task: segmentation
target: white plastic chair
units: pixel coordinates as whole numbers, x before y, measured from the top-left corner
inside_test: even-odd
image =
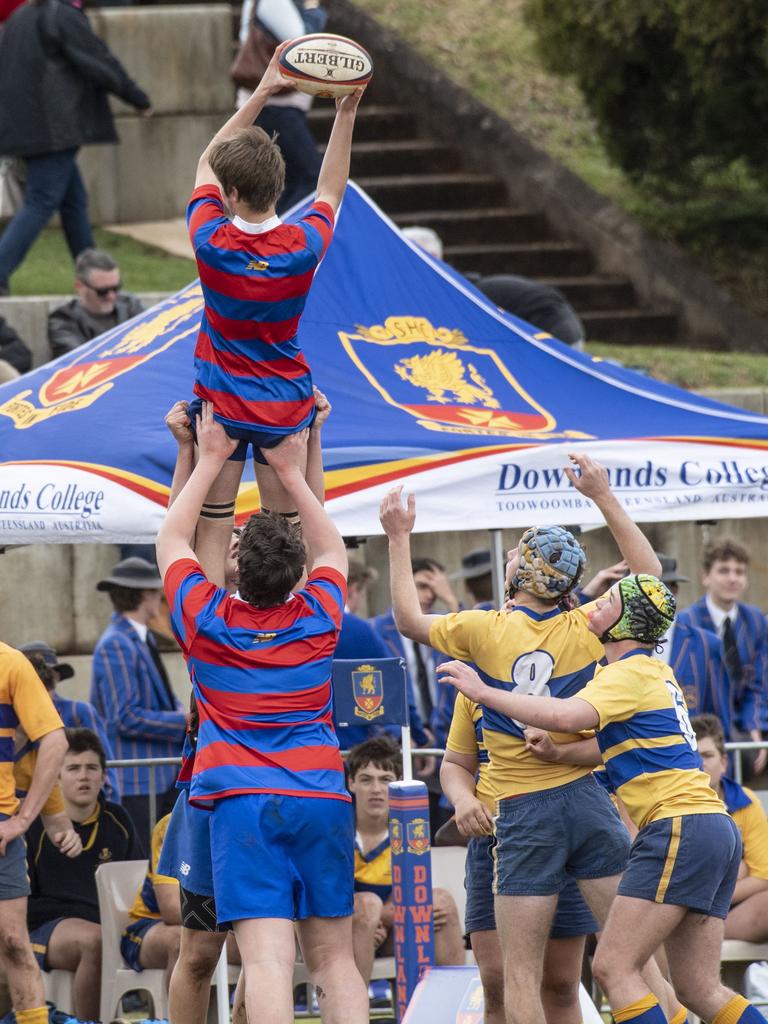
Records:
[[[59,1009],[74,1016],[73,985],[74,973],[68,970],[57,969],[50,971],[41,971],[43,981],[46,1000],[52,1003]]]
[[[111,1021],[117,1014],[118,1005],[124,994],[130,991],[145,991],[152,997],[154,1018],[168,1018],[168,1002],[165,984],[165,971],[161,969],[146,969],[138,973],[127,967],[120,952],[120,939],[129,919],[129,912],[147,869],[147,860],[106,863],[99,866],[95,875],[100,911],[102,934],[102,964],[100,1014],[103,1021]]]

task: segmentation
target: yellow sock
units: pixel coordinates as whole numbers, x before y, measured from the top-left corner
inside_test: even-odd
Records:
[[[17,1024],[48,1024],[49,1016],[48,1008],[45,1006],[35,1008],[15,1011],[16,1020]]]
[[[756,1024],[764,1019],[757,1009],[743,996],[736,994],[716,1015],[711,1024]]]
[[[616,1024],[627,1024],[631,1022],[635,1024],[667,1024],[667,1020],[661,1008],[657,999],[654,995],[650,994],[619,1010],[613,1010],[613,1017]]]
[[[669,1024],[687,1024],[687,1009],[682,1006],[679,1009],[671,1019]]]

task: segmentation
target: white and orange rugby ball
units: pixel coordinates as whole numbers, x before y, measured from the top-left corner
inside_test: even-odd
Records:
[[[279,61],[281,74],[294,83],[300,91],[319,97],[334,98],[350,94],[357,88],[370,82],[373,74],[372,60],[368,52],[356,42],[346,37],[324,33],[304,35],[292,41],[281,54]]]

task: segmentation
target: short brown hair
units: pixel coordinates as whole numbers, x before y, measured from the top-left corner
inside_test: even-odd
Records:
[[[91,752],[97,756],[103,771],[106,771],[106,755],[103,745],[95,732],[84,727],[66,728],[65,733],[68,743],[68,753],[77,754]]]
[[[349,779],[354,779],[360,770],[371,764],[383,771],[391,771],[398,780],[402,775],[402,757],[400,749],[396,742],[387,735],[372,738],[352,748],[349,753],[346,764]]]
[[[266,211],[274,205],[284,189],[285,179],[285,164],[275,136],[271,137],[262,129],[255,125],[240,130],[231,138],[222,141],[213,146],[209,158],[209,164],[220,184],[223,195],[227,195],[235,188],[239,194],[240,200],[254,211]]]
[[[273,512],[262,511],[250,517],[241,534],[238,555],[238,570],[239,594],[247,602],[257,607],[266,608],[283,602],[301,577],[306,561],[306,551],[298,529],[283,516]]]
[[[725,755],[725,740],[723,727],[721,721],[717,716],[710,714],[702,714],[691,718],[691,725],[695,733],[698,741],[707,737],[712,739],[718,751],[721,755]]]
[[[707,544],[703,551],[702,562],[704,571],[708,572],[715,562],[733,560],[746,566],[749,566],[750,558],[748,549],[733,539],[725,537],[717,539]]]

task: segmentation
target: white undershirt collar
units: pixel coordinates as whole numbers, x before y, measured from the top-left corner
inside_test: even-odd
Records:
[[[705,602],[711,618],[718,635],[722,636],[725,620],[730,619],[734,624],[738,614],[738,607],[736,604],[727,612],[716,605],[711,599],[709,595],[705,595]]]
[[[232,224],[238,229],[246,233],[255,235],[267,232],[281,225],[282,222],[279,216],[275,215],[264,221],[257,223],[249,222],[237,215],[232,218]]]

